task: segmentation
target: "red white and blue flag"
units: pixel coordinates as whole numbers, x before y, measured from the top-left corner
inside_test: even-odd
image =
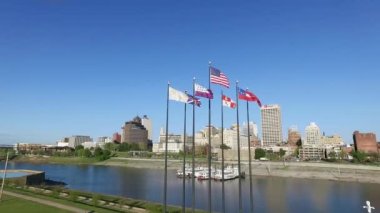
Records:
[[[236,107],[236,103],[230,98],[224,95],[222,97],[223,106],[225,106],[233,109],[234,108]]]
[[[226,75],[218,69],[210,66],[210,82],[212,83],[221,85],[227,88],[229,88],[230,84],[228,79]]]
[[[201,106],[201,102],[200,99],[195,97],[191,95],[188,95],[188,98],[187,103],[190,104],[194,104],[199,107]]]
[[[251,101],[256,101],[260,107],[262,106],[260,101],[258,97],[254,94],[251,92],[247,90],[244,90],[240,88],[239,87],[239,91],[238,98],[242,100]]]
[[[200,85],[195,83],[195,96],[202,97],[210,99],[213,99],[213,94],[211,90],[204,87]]]

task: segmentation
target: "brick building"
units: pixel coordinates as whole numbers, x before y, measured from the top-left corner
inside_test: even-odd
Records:
[[[360,133],[359,131],[355,131],[353,134],[353,138],[355,150],[367,153],[377,153],[378,151],[378,146],[376,138],[376,135],[373,133]]]
[[[122,128],[122,134],[121,143],[138,144],[140,148],[140,149],[144,150],[148,149],[148,132],[147,130],[142,124],[141,118],[137,116],[132,121],[126,122],[124,126]]]

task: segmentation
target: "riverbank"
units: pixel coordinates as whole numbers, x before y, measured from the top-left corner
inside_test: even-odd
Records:
[[[344,164],[321,162],[288,162],[252,161],[252,175],[257,176],[269,176],[291,178],[324,179],[324,180],[345,181],[371,183],[375,183],[380,184],[380,166],[373,166],[342,163]],[[109,166],[115,166],[139,168],[158,169],[164,169],[164,159],[146,159],[134,158],[114,157],[105,161],[98,161],[94,159],[53,157],[23,157],[12,160],[17,162],[40,163],[71,164],[81,164]],[[168,170],[176,170],[182,168],[182,160],[169,159],[168,162]],[[248,162],[242,162],[242,170],[247,176],[249,173]],[[204,159],[196,160],[196,166],[208,166]],[[225,165],[236,165],[238,163],[234,161],[226,161]],[[217,162],[213,161],[213,166],[220,167],[221,162]],[[187,160],[187,164],[191,164],[191,160]]]
[[[320,162],[316,163],[312,162],[270,162],[254,161],[252,164],[252,175],[257,176],[269,176],[291,178],[296,178],[319,179],[339,181],[361,182],[366,183],[375,183],[380,184],[380,167],[374,166],[351,164],[328,163]],[[164,159],[145,159],[123,158],[113,158],[109,160],[95,163],[95,165],[118,166],[140,168],[147,168],[164,169]],[[174,170],[182,168],[182,160],[168,160],[168,170]],[[241,170],[247,175],[249,174],[249,169],[248,162],[242,162]],[[236,166],[237,162],[233,161],[226,161],[225,165],[232,165]],[[196,166],[207,166],[207,162],[198,163],[197,161]],[[220,167],[221,162],[213,162],[213,166]],[[191,160],[186,162],[190,164]]]

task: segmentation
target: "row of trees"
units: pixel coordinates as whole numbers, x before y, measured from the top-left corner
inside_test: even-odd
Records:
[[[266,151],[266,150],[260,148],[256,148],[258,149],[255,149],[255,159],[266,158],[270,160],[280,160],[285,156],[286,152],[286,151],[281,148],[279,151],[280,152],[274,152],[271,150]]]
[[[142,151],[139,145],[135,143],[130,143],[132,144],[126,143],[106,143],[104,147],[104,149],[112,152],[120,152],[137,151]]]
[[[111,156],[111,152],[108,150],[104,150],[99,147],[94,148],[96,149],[91,150],[87,148],[85,148],[81,145],[79,145],[75,147],[74,155],[78,157],[89,158],[93,158],[93,157],[99,160],[106,160],[110,158]]]

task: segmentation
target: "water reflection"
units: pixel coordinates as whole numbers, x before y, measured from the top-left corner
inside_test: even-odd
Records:
[[[255,177],[253,180],[254,212],[363,212],[362,208],[366,200],[370,200],[373,206],[380,209],[380,184],[367,184],[351,182],[340,182],[324,180],[315,180],[288,178],[266,177]],[[87,191],[128,197],[161,203],[163,194],[164,174],[163,170],[127,168],[119,167],[84,165],[35,164],[10,162],[9,169],[29,169],[46,171],[46,177],[54,180],[67,182],[69,188]],[[168,177],[168,204],[182,205],[182,180],[177,178],[174,170],[169,170]],[[226,200],[226,212],[235,212],[238,208],[238,180],[225,182]],[[208,203],[208,181],[195,181],[196,207],[202,209],[207,209]],[[212,207],[214,211],[221,211],[222,191],[222,182],[212,182]],[[243,209],[246,213],[249,209],[249,179],[242,180]],[[186,206],[191,207],[192,192],[191,179],[186,179]],[[0,167],[5,166],[0,163]]]

